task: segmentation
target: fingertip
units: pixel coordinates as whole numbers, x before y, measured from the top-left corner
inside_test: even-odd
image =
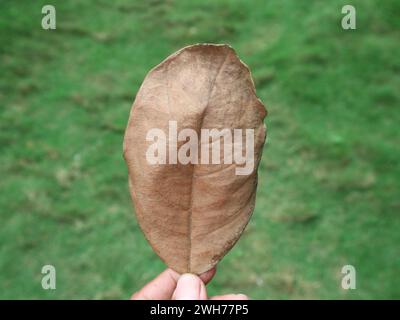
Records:
[[[173,280],[177,282],[180,276],[180,274],[174,270],[170,268],[167,268],[165,271]]]
[[[135,293],[131,296],[131,300],[161,300],[170,299],[176,287],[177,282],[179,278],[179,274],[171,269],[166,269],[154,279],[148,283],[140,290]]]
[[[178,284],[180,282],[187,283],[198,282],[199,278],[197,275],[190,273],[185,273],[181,275],[178,280]]]
[[[206,299],[206,293],[205,286],[201,279],[197,276],[193,274],[187,274],[180,275],[173,297],[176,300],[199,300]]]

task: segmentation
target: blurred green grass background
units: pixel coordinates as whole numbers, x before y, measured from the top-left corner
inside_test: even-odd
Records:
[[[122,139],[133,99],[147,71],[182,46],[200,42],[229,43],[251,68],[259,96],[270,112],[266,120],[269,135],[259,171],[258,199],[253,217],[240,241],[220,263],[217,275],[209,286],[210,294],[241,292],[258,299],[335,299],[400,298],[400,197],[399,135],[400,65],[400,1],[351,0],[357,11],[357,30],[343,30],[341,8],[350,1],[250,1],[246,0],[142,1],[53,1],[2,1],[0,5],[1,74],[0,81],[0,224],[0,298],[97,299],[126,298],[163,270],[164,266],[145,240],[135,220],[127,185],[127,171],[122,156]],[[46,291],[41,288],[41,267],[46,264],[55,265],[57,272],[57,289]],[[52,3],[57,11],[57,29],[52,31],[41,29],[41,7]],[[357,290],[341,289],[341,267],[347,264],[355,265],[357,272]]]

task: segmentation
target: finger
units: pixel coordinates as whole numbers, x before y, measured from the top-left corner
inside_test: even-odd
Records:
[[[214,296],[209,299],[211,300],[249,300],[249,299],[246,295],[242,294],[226,294],[228,295],[224,295]]]
[[[207,298],[206,289],[204,284],[202,280],[197,276],[193,274],[183,274],[179,279],[175,290],[173,296],[173,300],[206,300]]]
[[[154,279],[146,285],[139,291],[132,295],[131,300],[164,300],[171,299],[173,293],[176,287],[177,282],[179,278],[179,274],[171,269],[167,269],[164,271]]]
[[[139,291],[133,294],[131,298],[133,300],[164,300],[171,299],[173,293],[176,287],[180,274],[171,269],[168,268],[158,276],[146,285]],[[216,272],[216,268],[215,267],[200,275],[200,277],[204,283],[208,283],[212,279]]]

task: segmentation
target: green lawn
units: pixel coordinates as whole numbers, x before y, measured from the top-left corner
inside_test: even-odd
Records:
[[[0,8],[0,226],[0,298],[103,299],[128,297],[165,267],[146,242],[135,220],[127,185],[127,170],[122,157],[122,140],[132,101],[146,73],[168,55],[186,45],[200,42],[229,43],[252,70],[259,96],[268,108],[268,138],[259,172],[259,189],[254,215],[242,238],[220,264],[217,275],[209,286],[210,294],[241,292],[258,299],[331,298],[337,299],[400,298],[400,132],[400,2],[396,0],[351,0],[357,11],[357,31],[341,29],[341,7],[350,1],[289,0],[263,1],[236,0],[152,1],[1,1]],[[57,29],[53,31],[41,29],[41,7],[50,2],[57,9]],[[41,267],[50,263],[57,268],[57,289],[46,291],[41,288]],[[347,264],[355,266],[357,273],[357,290],[341,289],[341,267]]]

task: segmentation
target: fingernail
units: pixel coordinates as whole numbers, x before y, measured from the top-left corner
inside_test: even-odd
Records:
[[[182,274],[177,282],[177,286],[174,293],[174,296],[176,300],[198,300],[200,297],[201,287],[201,283],[202,285],[200,278],[192,274]]]

